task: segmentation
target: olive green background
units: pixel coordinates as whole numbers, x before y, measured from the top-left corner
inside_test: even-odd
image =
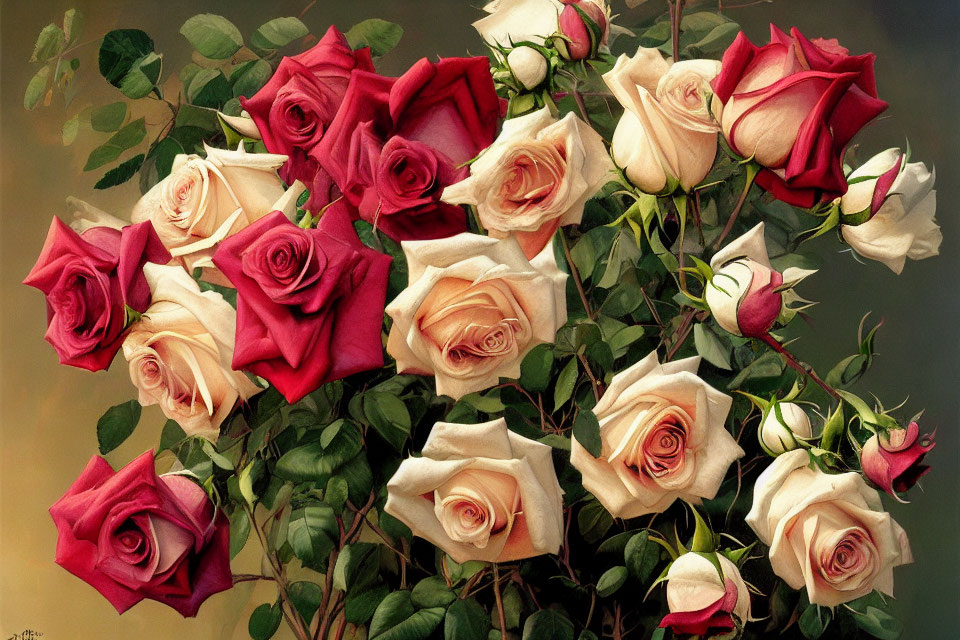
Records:
[[[27,61],[39,29],[75,6],[88,17],[84,40],[100,36],[113,27],[133,27],[147,30],[165,56],[166,73],[186,63],[190,47],[177,31],[185,19],[201,11],[226,15],[247,35],[269,18],[300,13],[308,0],[129,0],[4,0],[0,8],[2,178],[0,232],[2,332],[0,526],[0,639],[32,628],[48,640],[135,638],[246,639],[246,611],[274,597],[272,586],[247,583],[210,599],[196,619],[184,620],[171,609],[147,600],[120,617],[92,588],[53,564],[56,533],[46,509],[62,494],[96,450],[95,423],[105,408],[134,396],[121,357],[109,372],[93,373],[58,365],[54,351],[44,342],[44,307],[42,295],[19,284],[38,255],[52,214],[64,214],[64,199],[72,194],[123,217],[139,194],[133,183],[103,193],[91,189],[102,171],[82,173],[85,156],[96,143],[82,136],[71,148],[60,145],[60,124],[82,107],[121,99],[96,73],[96,43],[79,50],[84,87],[67,112],[59,102],[30,113],[22,110],[22,92],[34,69]],[[854,351],[857,322],[867,310],[884,319],[875,367],[860,386],[893,406],[909,396],[904,417],[924,407],[923,428],[937,430],[938,447],[928,458],[935,469],[911,495],[912,505],[888,504],[910,535],[917,564],[896,570],[897,599],[908,628],[904,638],[957,638],[960,606],[960,443],[958,439],[958,246],[958,74],[960,6],[955,0],[780,0],[730,11],[756,43],[766,42],[766,22],[798,27],[808,36],[836,37],[854,53],[876,52],[879,93],[892,104],[885,117],[859,136],[862,158],[909,140],[916,158],[938,168],[939,216],[945,236],[941,257],[908,265],[899,278],[879,263],[860,264],[829,234],[816,244],[827,259],[823,270],[802,285],[804,295],[821,303],[811,311],[814,322],[796,348],[801,356],[822,367]],[[315,35],[334,23],[345,29],[361,19],[378,16],[402,24],[406,32],[400,46],[381,64],[381,71],[395,75],[420,56],[454,56],[482,52],[479,38],[470,26],[483,0],[319,0],[303,18]],[[116,467],[155,444],[163,417],[151,407],[132,438],[107,458]],[[651,0],[634,11],[613,0],[622,22],[664,10],[664,0]],[[258,560],[252,543],[234,566],[236,572],[256,570]]]

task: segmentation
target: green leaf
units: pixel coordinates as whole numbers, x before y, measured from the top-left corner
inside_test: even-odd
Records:
[[[116,159],[126,150],[138,145],[144,138],[146,134],[145,119],[141,118],[124,126],[103,144],[93,150],[89,156],[83,171],[90,171]]]
[[[324,501],[332,507],[336,511],[341,511],[346,502],[349,497],[349,489],[347,481],[343,477],[337,476],[331,476],[327,483],[324,492]]]
[[[903,624],[896,618],[887,612],[871,605],[851,616],[858,627],[881,640],[898,640],[902,636],[904,631]]]
[[[598,542],[605,534],[613,524],[613,518],[599,502],[595,499],[591,499],[582,506],[577,516],[579,531],[586,541],[591,544]]]
[[[379,575],[379,549],[377,544],[362,542],[358,542],[344,547],[338,556],[333,576],[333,587],[342,591],[349,591],[357,587],[362,588],[369,585],[377,580]]]
[[[554,359],[553,344],[539,344],[529,351],[521,362],[520,384],[529,391],[540,392],[545,391],[549,385]]]
[[[106,189],[126,182],[132,178],[141,167],[145,158],[145,154],[138,154],[105,173],[103,177],[94,185],[94,189]]]
[[[162,57],[151,51],[133,63],[129,71],[121,81],[119,87],[123,95],[131,99],[138,99],[147,96],[156,86],[162,72]]]
[[[390,591],[386,584],[380,583],[365,588],[352,590],[346,594],[344,606],[344,615],[347,621],[353,624],[366,624],[374,614],[376,609]]]
[[[418,608],[445,607],[456,599],[456,594],[447,586],[445,581],[442,577],[434,575],[423,579],[414,586],[411,595],[411,603]]]
[[[599,423],[595,414],[591,411],[585,410],[581,410],[578,414],[573,426],[573,435],[580,444],[595,458],[600,457],[602,450],[602,442]]]
[[[732,370],[730,359],[730,354],[731,348],[725,345],[717,335],[706,325],[702,323],[697,323],[694,327],[694,332],[695,344],[697,351],[701,357],[711,364],[723,370]]]
[[[251,37],[251,45],[258,49],[264,50],[277,49],[309,34],[309,30],[300,19],[293,17],[279,17],[262,24]]]
[[[608,342],[615,358],[619,358],[626,354],[628,347],[639,339],[643,337],[645,331],[643,325],[628,326],[618,331],[610,338]]]
[[[222,16],[211,14],[199,14],[188,19],[179,31],[202,56],[215,60],[220,60],[228,58],[238,51],[243,45],[242,35],[234,24]]]
[[[251,524],[247,513],[241,508],[236,508],[230,516],[230,526],[229,530],[230,536],[230,556],[232,560],[244,547],[248,539],[251,528]]]
[[[145,32],[135,29],[121,29],[108,32],[104,38],[99,51],[98,61],[99,71],[104,78],[113,85],[118,87],[135,62],[154,51],[154,42]]]
[[[80,122],[80,115],[79,112],[64,122],[61,131],[62,142],[64,146],[68,146],[73,143],[79,130]]]
[[[446,613],[444,627],[444,640],[486,640],[491,627],[490,617],[484,608],[475,599],[458,599],[449,606]]]
[[[257,607],[251,615],[248,625],[248,631],[252,640],[268,640],[275,634],[279,627],[282,620],[282,613],[281,608],[277,605],[272,606],[268,603],[264,603]]]
[[[212,443],[206,440],[202,440],[202,448],[204,452],[216,466],[222,469],[230,471],[234,471],[234,465],[227,457],[217,451]]]
[[[115,102],[104,106],[93,109],[90,114],[90,123],[93,130],[101,132],[113,132],[118,130],[122,124],[127,114],[127,106],[125,102]]]
[[[192,76],[186,90],[187,97],[190,103],[198,106],[210,108],[218,108],[233,97],[232,89],[225,75],[218,69],[202,69]]]
[[[579,373],[579,358],[573,357],[568,362],[561,371],[556,383],[554,390],[554,413],[571,398]]]
[[[295,554],[305,566],[317,569],[325,569],[328,556],[334,547],[334,541],[339,535],[338,525],[332,508],[324,504],[314,503],[295,510],[291,513],[287,538]]]
[[[523,629],[522,640],[573,640],[574,634],[574,625],[567,616],[555,610],[545,609],[536,612],[526,619]]]
[[[84,24],[84,17],[82,13],[75,8],[71,8],[64,12],[63,28],[66,44],[69,45],[77,41],[82,32]]]
[[[524,607],[523,598],[518,587],[511,583],[503,590],[502,599],[506,626],[508,630],[515,629],[519,627],[521,615]]]
[[[137,400],[132,400],[110,407],[97,422],[97,436],[100,453],[104,455],[115,449],[131,435],[139,422],[141,414],[141,406]]]
[[[50,69],[49,65],[45,65],[38,70],[28,83],[24,95],[24,105],[25,109],[30,110],[34,109],[40,102],[43,98],[47,87],[47,81],[50,74]]]
[[[313,481],[324,484],[333,473],[355,457],[362,449],[361,434],[354,425],[339,421],[327,428],[333,434],[325,448],[321,442],[315,442],[304,445],[287,452],[276,462],[275,473],[284,478],[296,481]]]
[[[403,30],[401,26],[381,19],[372,18],[361,22],[350,28],[345,35],[350,45],[354,49],[369,47],[371,55],[375,57],[384,55],[395,47],[403,35]]]
[[[232,86],[232,92],[234,97],[249,97],[254,95],[265,85],[272,75],[272,69],[269,63],[263,60],[253,60],[245,63],[239,66],[231,73],[230,82]]]
[[[809,605],[800,616],[798,621],[798,625],[803,636],[808,640],[817,640],[822,636],[831,620],[831,610],[827,607],[820,607],[817,605]]]
[[[45,62],[57,55],[62,51],[66,44],[66,38],[62,28],[52,23],[47,25],[43,28],[38,36],[33,53],[30,59],[31,62]]]
[[[411,591],[396,591],[387,595],[376,609],[369,627],[369,640],[426,640],[439,626],[443,619],[445,612],[444,608],[427,608],[416,611],[411,601]]]
[[[608,597],[617,591],[627,580],[629,573],[625,566],[614,566],[609,569],[601,576],[597,582],[596,588],[597,594],[601,597]]]
[[[172,449],[182,442],[187,438],[186,434],[177,422],[173,420],[167,420],[162,430],[158,450],[160,451]]]
[[[643,584],[647,583],[653,575],[660,559],[659,546],[651,540],[648,531],[641,531],[630,538],[624,550],[625,563],[631,574]]]
[[[309,626],[317,610],[322,599],[323,594],[322,587],[312,582],[302,581],[291,584],[288,588],[288,592],[293,605]]]
[[[370,391],[363,394],[362,404],[365,417],[379,434],[386,440],[389,445],[399,452],[410,435],[411,419],[409,412],[404,403],[397,397],[389,393]]]

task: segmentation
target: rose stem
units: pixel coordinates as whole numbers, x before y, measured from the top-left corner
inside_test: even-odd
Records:
[[[817,384],[834,399],[842,400],[838,392],[826,383],[810,368],[809,369],[802,364],[791,354],[774,338],[769,333],[759,338],[778,353],[783,356],[789,365],[798,372],[808,377]]]
[[[685,341],[692,329],[692,321],[696,313],[696,309],[690,308],[684,315],[680,325],[671,337],[674,339],[673,344],[668,349],[666,356],[667,361],[671,360]]]
[[[592,126],[585,103],[584,102],[582,94],[578,90],[576,84],[575,85],[571,92],[575,100],[584,122]]]
[[[579,272],[573,261],[567,241],[561,227],[559,236],[566,260],[586,313],[589,320],[594,319],[582,282]]]
[[[506,635],[506,628],[505,613],[501,593],[498,563],[494,562],[493,565],[493,588],[498,615],[501,634],[504,638]]]
[[[602,395],[601,385],[590,367],[587,359],[584,354],[578,352],[577,355],[583,366],[586,374],[590,380],[595,398],[598,403]]]
[[[751,162],[747,166],[746,181],[737,203],[726,224],[711,248],[715,251],[719,249],[725,239],[729,234],[745,202],[747,196],[753,184],[759,169],[755,164]]]
[[[674,63],[680,61],[679,50],[680,42],[679,44],[680,29],[682,14],[686,0],[674,0],[669,3],[672,43],[672,50]]]
[[[235,585],[239,583],[251,581],[264,580],[274,580],[274,578],[272,577],[255,574],[233,574],[233,584]]]
[[[344,634],[347,621],[345,615],[340,621],[335,633],[335,640],[341,640]]]
[[[263,550],[270,563],[275,575],[278,593],[283,603],[281,610],[289,626],[299,640],[310,640],[310,635],[300,613],[293,605],[288,593],[286,580],[283,575],[283,568],[273,553],[269,552],[269,547],[262,529],[255,519],[251,508],[246,504],[242,505],[257,536]]]

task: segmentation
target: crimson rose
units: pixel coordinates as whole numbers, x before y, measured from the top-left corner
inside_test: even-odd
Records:
[[[208,596],[232,587],[229,552],[229,523],[222,513],[216,512],[203,489],[187,477],[180,475],[156,476],[153,451],[148,451],[117,472],[100,456],[94,456],[74,484],[49,510],[58,530],[56,562],[97,589],[121,614],[145,598],[156,600],[170,606],[186,617],[193,617]]]
[[[381,333],[390,257],[363,246],[352,227],[345,203],[337,202],[325,210],[316,230],[303,230],[277,211],[223,241],[212,260],[238,291],[236,344],[233,361],[233,369],[246,369],[270,381],[292,404],[327,381],[383,366]]]
[[[500,105],[494,88],[487,57],[447,58],[435,63],[422,59],[399,78],[389,78],[362,71],[354,71],[339,111],[312,155],[332,177],[348,201],[359,210],[359,215],[395,240],[445,238],[467,230],[465,215],[461,207],[440,202],[443,188],[468,176],[466,167],[457,168],[491,144],[495,138]]]
[[[149,222],[128,226],[120,230],[108,227],[92,227],[80,235],[59,219],[54,217],[39,258],[24,281],[28,285],[38,289],[46,295],[48,323],[45,339],[56,349],[61,363],[94,371],[106,369],[120,348],[126,325],[125,305],[138,312],[144,312],[150,303],[150,290],[141,270],[146,261],[165,265],[171,258]]]
[[[794,27],[788,35],[771,24],[771,43],[757,48],[741,32],[723,56],[721,72],[711,83],[721,107],[716,110],[723,132],[733,150],[744,157],[752,157],[765,168],[757,177],[757,183],[785,203],[806,207],[843,195],[847,187],[840,160],[846,145],[863,126],[886,109],[887,103],[877,98],[873,66],[875,54],[853,56],[835,40],[808,40]]]

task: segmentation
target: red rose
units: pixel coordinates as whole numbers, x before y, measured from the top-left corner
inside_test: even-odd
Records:
[[[893,429],[887,432],[873,435],[864,445],[861,454],[861,464],[865,475],[882,490],[899,500],[898,493],[904,492],[916,484],[919,479],[930,471],[930,466],[922,464],[925,456],[935,445],[933,435],[920,435],[918,422],[910,422],[907,428]]]
[[[374,70],[368,47],[353,51],[342,33],[332,25],[321,40],[308,51],[293,57],[284,57],[270,81],[251,98],[240,97],[242,106],[253,119],[269,152],[287,155],[289,159],[279,173],[287,185],[298,179],[311,186],[312,201],[321,202],[325,194],[322,186],[325,182],[325,176],[317,176],[318,163],[308,154],[323,136],[326,129],[336,114],[348,84],[352,69]]]
[[[56,350],[62,363],[94,371],[106,369],[121,346],[126,324],[125,304],[139,313],[145,311],[150,302],[150,290],[141,270],[145,262],[164,264],[172,259],[149,222],[124,227],[122,231],[106,227],[92,227],[81,235],[54,217],[38,260],[23,283],[36,288],[46,294],[48,322],[45,338]]]
[[[221,513],[216,513],[203,489],[184,475],[156,476],[153,451],[148,451],[117,472],[100,456],[94,456],[68,491],[49,509],[58,530],[56,562],[97,589],[122,613],[145,598],[156,600],[170,606],[186,617],[193,617],[206,597],[232,587],[229,552],[229,523]]]
[[[741,33],[723,56],[721,72],[711,84],[722,107],[718,115],[725,137],[734,151],[745,157],[752,157],[765,168],[757,177],[757,183],[780,200],[797,206],[810,207],[843,194],[847,187],[841,164],[846,145],[863,126],[887,108],[887,103],[877,98],[873,67],[875,56],[871,54],[852,56],[834,40],[808,40],[794,27],[789,36],[771,24],[771,44],[757,48]]]
[[[389,267],[391,258],[364,246],[357,237],[343,203],[335,203],[325,211],[316,230],[304,230],[276,211],[222,242],[212,260],[238,291],[236,344],[233,361],[233,369],[246,369],[270,381],[292,404],[327,381],[383,366],[381,331]]]
[[[359,215],[395,240],[442,238],[466,231],[466,219],[462,208],[439,201],[443,188],[466,177],[469,171],[462,165],[492,143],[495,138],[500,104],[495,92],[487,58],[446,58],[434,64],[423,58],[399,78],[388,78],[362,71],[354,71],[339,111],[313,155],[334,180],[348,201],[359,210]]]

